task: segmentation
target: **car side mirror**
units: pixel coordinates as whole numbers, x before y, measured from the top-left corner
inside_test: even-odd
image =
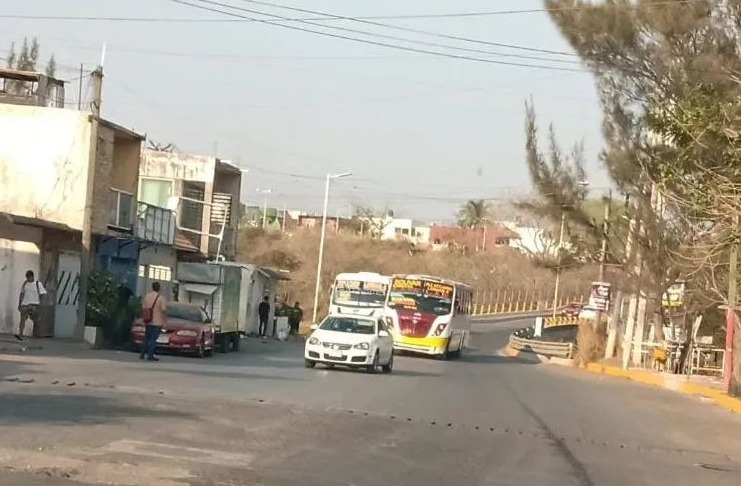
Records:
[[[319,325],[315,323],[310,326],[310,329],[313,331],[318,329]]]
[[[381,330],[378,332],[378,336],[381,337],[389,337],[389,332],[385,330]]]

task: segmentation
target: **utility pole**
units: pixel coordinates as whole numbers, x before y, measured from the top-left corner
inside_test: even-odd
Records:
[[[93,84],[93,97],[91,105],[91,113],[89,117],[90,125],[90,135],[87,174],[85,201],[82,232],[82,244],[80,260],[79,295],[79,302],[75,335],[76,339],[83,339],[85,326],[89,279],[92,272],[93,238],[92,222],[97,159],[98,131],[100,119],[102,96],[103,66],[99,66],[91,73]]]
[[[560,288],[560,286],[562,255],[562,248],[565,230],[565,226],[566,214],[565,210],[563,210],[561,218],[558,244],[557,251],[557,270],[555,284],[552,314],[556,318]]]
[[[598,282],[604,282],[605,276],[605,268],[608,240],[609,222],[611,213],[612,195],[612,191],[609,190],[607,202],[604,209],[604,218],[602,226],[601,251],[600,256],[599,271]],[[602,316],[602,311],[597,309],[595,327],[598,328],[600,324]]]
[[[282,232],[285,233],[286,231],[287,208],[287,207],[285,202],[284,201],[283,210],[282,228]]]
[[[734,396],[741,394],[741,333],[737,333],[736,327],[738,318],[736,313],[738,297],[737,289],[739,245],[735,241],[731,248],[729,263],[728,304],[726,323],[726,341],[724,363],[724,386],[727,393]],[[739,217],[737,214],[734,219],[735,230],[739,230]]]

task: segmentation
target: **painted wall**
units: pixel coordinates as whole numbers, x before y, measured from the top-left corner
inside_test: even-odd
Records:
[[[25,272],[32,269],[38,278],[40,274],[40,252],[42,241],[42,230],[37,228],[15,225],[0,215],[0,333],[11,333],[17,328],[19,317],[17,309],[20,288],[25,278]],[[25,334],[30,335],[33,329],[29,320]]]
[[[170,268],[170,279],[165,278],[161,275],[155,280],[160,282],[164,294],[168,299],[172,299],[173,293],[173,282],[176,278],[177,256],[177,252],[173,247],[165,245],[150,245],[142,248],[139,254],[139,266],[155,265]],[[146,273],[143,278],[140,271],[138,283],[137,295],[143,295],[151,289],[151,283],[156,279],[150,279]]]
[[[40,218],[65,225],[78,230],[82,228],[85,199],[85,191],[80,189],[86,187],[89,152],[90,128],[86,113],[62,109],[0,104],[0,132],[2,139],[0,146],[0,185],[3,189],[0,193],[0,210],[18,215]]]

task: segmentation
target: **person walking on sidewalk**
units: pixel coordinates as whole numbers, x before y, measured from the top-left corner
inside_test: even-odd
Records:
[[[161,287],[159,282],[152,282],[152,291],[147,294],[143,300],[142,307],[142,319],[145,324],[145,334],[140,353],[140,359],[146,359],[149,361],[159,361],[159,358],[154,356],[158,338],[166,321],[166,314],[167,306],[166,299],[161,293]]]
[[[266,295],[260,303],[258,307],[259,327],[259,335],[264,338],[266,336],[269,317],[270,311],[269,296]]]
[[[18,307],[20,314],[19,332],[15,336],[17,340],[22,341],[24,334],[26,321],[30,318],[33,326],[32,333],[35,335],[38,331],[39,308],[42,297],[48,293],[42,283],[36,280],[33,271],[29,270],[25,274],[26,278],[21,287],[19,296]]]

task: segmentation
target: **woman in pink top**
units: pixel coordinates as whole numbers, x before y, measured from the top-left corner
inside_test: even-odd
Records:
[[[166,321],[166,312],[167,306],[165,297],[160,292],[161,288],[159,282],[152,282],[152,291],[145,296],[142,305],[143,310],[142,314],[145,325],[145,335],[141,348],[140,359],[145,359],[145,355],[148,361],[160,361],[154,355],[158,338]]]

